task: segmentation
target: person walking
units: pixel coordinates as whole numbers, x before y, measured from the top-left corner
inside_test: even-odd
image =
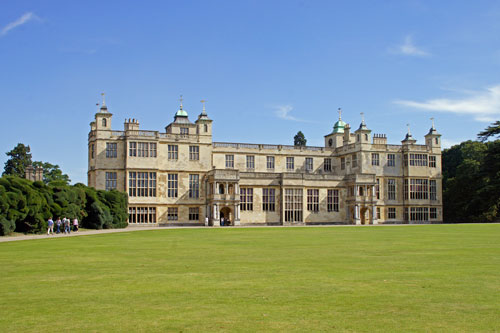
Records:
[[[62,223],[59,217],[56,221],[56,223],[55,223],[57,228],[56,232],[58,235],[61,231],[61,227]]]
[[[75,218],[73,220],[73,231],[76,232],[78,231],[78,220],[79,219]]]
[[[205,226],[208,226],[208,222],[209,222],[208,216],[206,217],[205,218]]]
[[[48,229],[47,234],[49,235],[50,233],[54,234],[53,229],[54,223],[52,219],[52,218],[51,216],[48,220]]]
[[[65,218],[63,219],[64,225],[64,232],[70,234],[71,231],[70,226],[70,220]]]

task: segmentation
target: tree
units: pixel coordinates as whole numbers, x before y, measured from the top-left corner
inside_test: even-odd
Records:
[[[35,161],[33,164],[34,167],[43,167],[43,180],[46,185],[50,183],[60,185],[65,184],[63,185],[68,185],[70,181],[68,174],[63,174],[58,165],[53,165],[49,162]]]
[[[306,143],[307,141],[304,135],[300,130],[294,137],[294,146],[306,146]]]
[[[497,121],[491,125],[483,131],[478,134],[478,139],[483,142],[487,140],[489,137],[497,135],[500,135],[500,121]]]
[[[32,164],[30,149],[30,147],[25,145],[21,143],[17,143],[19,144],[11,151],[5,154],[11,158],[6,161],[4,169],[3,175],[13,175],[24,178],[25,176],[25,168]]]

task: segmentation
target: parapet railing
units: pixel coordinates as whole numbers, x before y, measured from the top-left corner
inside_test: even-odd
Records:
[[[277,150],[293,150],[314,151],[318,151],[322,152],[325,151],[325,147],[305,146],[282,145],[264,144],[237,143],[225,142],[213,142],[213,148],[229,148],[242,149]]]

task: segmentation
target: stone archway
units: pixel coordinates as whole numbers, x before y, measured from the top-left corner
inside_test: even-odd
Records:
[[[360,220],[362,225],[369,224],[369,219],[366,218],[366,212],[369,211],[367,207],[362,207],[360,210]]]
[[[234,218],[233,213],[230,207],[224,206],[226,207],[221,208],[220,213],[220,217],[221,219],[224,218],[224,226],[233,225],[234,225]]]

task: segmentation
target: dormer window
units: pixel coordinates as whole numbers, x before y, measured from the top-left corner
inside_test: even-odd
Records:
[[[181,127],[180,130],[180,134],[183,135],[189,135],[189,128],[183,127]]]

